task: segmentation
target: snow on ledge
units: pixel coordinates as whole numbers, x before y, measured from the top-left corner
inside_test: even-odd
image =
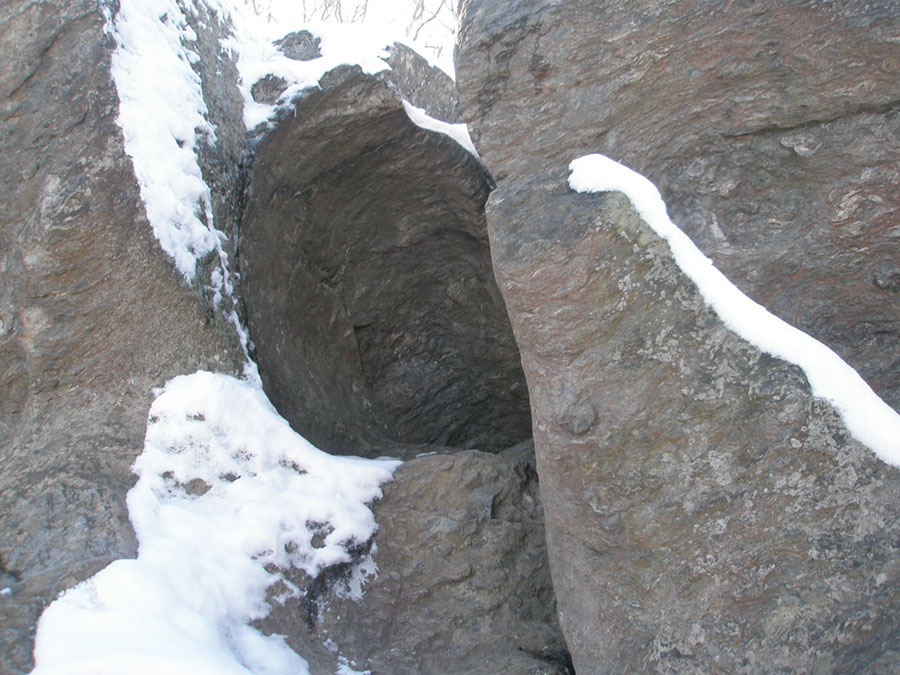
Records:
[[[650,181],[634,171],[603,155],[589,153],[570,162],[569,186],[577,192],[618,191],[624,193],[647,224],[669,244],[676,262],[685,274],[695,283],[703,297],[730,329],[765,352],[799,366],[804,370],[814,395],[827,401],[838,411],[852,435],[875,452],[881,460],[900,467],[900,416],[877,396],[857,372],[825,345],[773,315],[734,286],[670,219],[660,193]]]
[[[403,106],[410,120],[417,126],[424,129],[437,132],[449,136],[476,158],[481,160],[470,137],[466,123],[448,123],[429,116],[424,109],[415,106],[403,99]]]
[[[232,36],[222,41],[223,46],[229,49],[236,55],[240,81],[239,86],[244,102],[244,122],[248,131],[254,131],[261,123],[273,127],[279,110],[291,106],[294,99],[306,89],[317,87],[323,75],[341,65],[356,65],[369,75],[388,69],[389,47],[394,41],[362,24],[343,24],[313,23],[289,25],[267,23],[236,3],[230,4],[223,0],[209,0],[217,3],[232,19],[234,28]],[[288,33],[305,29],[319,39],[320,57],[307,61],[289,59],[273,42]],[[288,86],[273,105],[260,103],[253,99],[252,88],[255,83],[269,75],[283,79]]]
[[[214,229],[210,190],[203,178],[196,155],[199,142],[215,143],[215,130],[206,117],[208,111],[202,95],[200,77],[191,67],[200,57],[185,45],[198,39],[177,0],[123,0],[112,26],[107,26],[117,45],[111,57],[111,73],[120,101],[117,121],[123,132],[125,151],[131,158],[148,219],[163,250],[174,259],[176,267],[189,282],[193,280],[197,261],[221,247],[222,233]]]
[[[127,496],[129,514],[139,542],[138,559],[116,561],[90,579],[63,593],[44,612],[37,626],[34,675],[116,673],[135,675],[256,673],[262,675],[300,675],[309,671],[306,663],[277,636],[267,637],[248,624],[270,612],[265,593],[276,581],[283,600],[301,592],[280,571],[295,567],[313,575],[330,565],[352,561],[348,548],[368,540],[378,528],[368,504],[381,496],[381,484],[389,480],[399,461],[329,456],[298,436],[272,407],[259,385],[203,371],[174,378],[160,391],[150,410],[144,450],[133,466],[140,479]],[[357,569],[344,592],[358,598],[364,577],[374,572],[374,563],[368,558]],[[313,536],[325,537],[314,546]]]

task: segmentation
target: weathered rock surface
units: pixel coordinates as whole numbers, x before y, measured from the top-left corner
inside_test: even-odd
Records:
[[[756,299],[842,353],[895,408],[900,402],[895,274],[900,234],[896,226],[898,144],[896,46],[900,17],[897,3],[573,2],[467,2],[463,6],[457,73],[463,111],[484,162],[500,184],[486,205],[495,271],[510,313],[530,389],[551,567],[561,623],[578,672],[891,672],[898,664],[896,617],[900,576],[897,559],[898,472],[854,441],[828,404],[811,399],[803,373],[758,351],[725,329],[674,264],[665,246],[619,195],[577,196],[566,188],[566,164],[586,152],[604,152],[645,173],[660,186],[674,216],[729,275]]]
[[[402,81],[425,81],[435,73],[423,64],[417,77],[403,75],[395,80],[392,70],[369,77],[356,68],[341,67],[323,77],[321,87],[297,101],[297,114],[285,117],[258,145],[241,228],[240,261],[249,325],[263,382],[270,399],[295,428],[319,447],[356,454],[404,453],[403,443],[500,450],[530,437],[531,429],[526,385],[503,302],[493,277],[483,216],[489,181],[478,161],[447,136],[421,129],[410,121],[401,105]]]
[[[900,178],[900,65],[896,42],[900,29],[900,2],[735,2],[722,0],[630,1],[614,3],[468,0],[464,2],[456,72],[465,114],[483,161],[499,182],[562,165],[587,152],[603,152],[645,174],[659,186],[674,218],[739,287],[780,316],[825,342],[856,368],[889,404],[900,410],[900,269],[899,184]]]
[[[0,672],[12,673],[30,670],[32,630],[39,611],[61,590],[97,571],[113,559],[134,554],[135,545],[123,498],[133,482],[129,466],[141,449],[152,390],[174,375],[203,368],[232,372],[241,361],[240,347],[220,327],[223,319],[205,306],[199,291],[189,289],[154,239],[116,120],[118,101],[109,76],[110,41],[104,34],[104,16],[94,0],[4,3],[0,8],[0,81],[2,128],[0,135],[0,393],[0,588],[11,587],[13,594],[0,597]],[[227,221],[228,199],[218,190],[214,204],[217,218]],[[229,183],[236,169],[231,157],[223,159],[222,184]],[[219,128],[220,141],[229,136],[225,126]]]
[[[116,120],[118,99],[110,79],[111,42],[104,31],[105,18],[96,2],[23,2],[0,9],[1,85],[5,98],[0,146],[0,270],[0,443],[4,471],[0,479],[0,587],[13,590],[0,598],[0,673],[28,671],[34,623],[40,611],[59,592],[136,549],[123,498],[133,483],[130,465],[141,450],[152,389],[175,375],[204,369],[236,373],[244,359],[227,317],[234,304],[212,305],[210,280],[223,261],[215,253],[199,263],[196,283],[190,288],[154,240]],[[322,91],[303,100],[306,127],[280,126],[271,139],[287,138],[278,163],[266,167],[263,141],[255,186],[268,186],[288,200],[250,206],[275,214],[266,228],[302,223],[305,228],[283,231],[306,247],[254,278],[252,242],[243,240],[250,279],[298,290],[286,315],[256,314],[258,322],[294,321],[308,332],[289,387],[335,387],[312,405],[328,433],[354,450],[385,448],[410,455],[430,448],[423,441],[500,449],[531,435],[527,391],[505,310],[491,271],[482,209],[488,190],[484,168],[451,140],[411,125],[400,104],[401,96],[452,122],[456,103],[451,86],[399,45],[391,51],[392,74],[370,79],[346,68],[327,77]],[[470,452],[457,458],[431,457],[403,466],[388,498],[378,554],[383,573],[368,605],[333,599],[353,621],[347,625],[321,602],[336,571],[311,584],[297,641],[307,640],[310,611],[355,657],[392,672],[440,665],[444,673],[491,664],[511,672],[562,672],[565,653],[554,613],[533,470],[521,459]],[[234,63],[218,44],[225,27],[200,4],[190,19],[197,38],[193,51],[217,141],[199,148],[199,162],[212,193],[215,224],[224,231],[228,270],[234,273],[236,225],[243,204],[247,142]],[[383,640],[379,652],[362,631],[386,625],[381,606],[410,627]],[[315,58],[316,42],[296,33],[280,43],[291,58]],[[261,356],[269,346],[255,334]]]
[[[329,589],[312,604],[291,602],[275,611],[262,625],[269,631],[289,635],[288,643],[310,661],[313,673],[335,673],[337,650],[356,670],[367,669],[374,673],[453,673],[566,674],[568,654],[554,617],[555,605],[544,548],[543,517],[537,492],[537,477],[527,459],[531,444],[497,455],[474,451],[415,458],[400,467],[375,510],[380,527],[373,550],[379,574],[367,583],[362,600],[342,598]]]
[[[285,56],[291,59],[301,61],[309,61],[321,56],[320,45],[320,39],[311,34],[309,31],[303,30],[287,34],[282,38],[275,41],[275,45],[283,52]]]
[[[563,629],[577,672],[664,672],[889,671],[897,656],[900,567],[897,563],[900,507],[896,489],[900,474],[852,439],[830,406],[811,397],[802,371],[762,353],[725,328],[672,260],[668,247],[644,224],[621,195],[590,197],[566,192],[564,170],[531,183],[498,188],[487,206],[495,265],[522,352],[535,418],[535,441],[547,522],[548,549]]]
[[[403,98],[441,119],[455,120],[457,102],[452,82],[407,48],[395,44],[390,53],[391,70],[372,76],[344,66],[324,76],[318,89],[306,93],[257,147],[240,234],[240,261],[248,320],[264,385],[271,400],[299,432],[328,451],[408,456],[463,447],[497,452],[532,436],[527,391],[507,314],[492,273],[483,209],[490,181],[479,162],[448,137],[415,127],[402,108]],[[333,569],[318,579],[293,579],[306,595],[277,608],[260,626],[266,631],[286,635],[289,644],[309,661],[314,673],[334,673],[341,657],[375,673],[566,673],[569,659],[555,616],[531,444],[527,443],[501,455],[472,451],[416,458],[400,467],[375,510],[380,529],[371,550],[379,575],[367,583],[361,601],[336,594],[342,571]]]
[[[390,48],[387,60],[391,67],[390,79],[403,98],[417,107],[424,109],[430,115],[440,120],[451,123],[461,122],[457,90],[454,82],[437,67],[429,66],[422,56],[402,43],[394,43]]]

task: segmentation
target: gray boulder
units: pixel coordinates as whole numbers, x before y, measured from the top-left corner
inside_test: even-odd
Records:
[[[331,586],[275,610],[262,625],[267,631],[288,635],[288,642],[309,660],[314,673],[334,673],[339,655],[354,667],[378,673],[490,673],[564,675],[570,671],[567,652],[555,618],[555,604],[544,547],[543,516],[537,491],[537,477],[529,461],[530,443],[499,455],[474,451],[414,458],[400,467],[375,510],[380,528],[371,551],[379,572],[366,583],[364,596],[359,601],[336,594]]]
[[[240,263],[248,321],[264,386],[274,404],[301,434],[328,450],[375,456],[384,453],[414,456],[419,444],[499,450],[531,437],[531,427],[526,386],[503,301],[493,277],[483,213],[490,182],[478,160],[445,135],[416,127],[402,108],[403,81],[425,81],[435,75],[419,56],[422,65],[417,78],[390,70],[370,77],[355,67],[340,67],[323,77],[319,87],[296,101],[296,113],[285,117],[257,148],[241,226]]]
[[[302,30],[290,33],[275,41],[275,45],[283,52],[285,56],[291,59],[301,61],[309,61],[321,57],[320,44],[320,39],[311,34],[309,31]]]

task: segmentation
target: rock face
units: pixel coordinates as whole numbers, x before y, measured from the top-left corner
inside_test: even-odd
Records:
[[[585,152],[604,152],[644,172],[660,186],[673,214],[740,286],[788,320],[822,338],[860,370],[897,407],[896,299],[891,289],[898,242],[895,225],[898,85],[891,40],[900,20],[895,3],[722,3],[718,2],[500,3],[464,1],[457,70],[462,108],[482,157],[499,184],[486,205],[494,268],[508,307],[529,385],[550,559],[561,623],[577,672],[656,672],[891,671],[897,668],[897,546],[900,473],[852,440],[829,405],[812,399],[801,371],[765,355],[725,329],[674,264],[666,247],[619,195],[577,196],[566,188],[566,164]]]
[[[219,44],[227,28],[199,2],[187,18],[198,38],[191,45],[216,139],[197,150],[204,178],[211,190],[214,222],[224,234],[226,268],[235,284],[237,222],[247,198],[248,216],[241,254],[250,289],[286,290],[273,310],[247,295],[261,361],[289,354],[292,378],[282,389],[300,398],[323,447],[414,455],[447,444],[498,450],[531,436],[527,389],[506,312],[491,271],[483,211],[489,180],[479,162],[446,137],[414,127],[402,109],[401,96],[451,121],[457,104],[451,87],[404,47],[391,49],[392,73],[372,78],[344,68],[333,73],[302,103],[303,121],[287,120],[259,146],[253,191],[245,193],[248,142],[234,64]],[[34,622],[53,597],[113,561],[136,553],[125,507],[125,494],[135,481],[129,469],[141,449],[153,390],[174,376],[202,369],[237,374],[245,361],[228,316],[236,301],[213,302],[211,283],[224,260],[214,253],[198,264],[196,283],[188,285],[153,237],[119,127],[117,95],[110,78],[111,43],[102,6],[94,2],[25,2],[0,8],[0,83],[4,96],[0,160],[0,429],[0,589],[11,589],[0,596],[0,673],[21,673],[30,670]],[[498,672],[565,673],[566,653],[555,615],[534,472],[520,451],[502,456],[478,452],[422,458],[403,467],[381,509],[383,527],[375,555],[382,572],[364,604],[332,596],[328,585],[339,573],[306,582],[312,593],[284,622],[294,631],[291,640],[334,672],[335,656],[321,646],[328,633],[338,637],[348,656],[391,672],[422,668]],[[315,41],[294,33],[279,44],[295,58],[314,58]],[[394,620],[406,627],[375,644],[366,635]],[[300,327],[272,343],[264,328]],[[270,236],[269,250],[246,233]],[[317,621],[321,632],[310,632],[306,620]]]
[[[385,453],[406,456],[471,448],[497,452],[532,436],[527,390],[506,310],[492,272],[483,209],[490,181],[479,161],[448,137],[413,125],[402,105],[404,99],[438,117],[455,120],[456,100],[451,81],[403,46],[391,48],[391,70],[372,76],[345,66],[328,73],[257,146],[240,233],[240,265],[249,326],[268,397],[298,431],[322,448],[372,456]],[[415,458],[400,467],[375,510],[380,529],[370,550],[379,574],[366,582],[361,600],[340,595],[342,569],[316,579],[295,579],[306,595],[277,608],[260,625],[266,632],[282,634],[317,674],[334,672],[342,664],[375,672],[569,673],[568,655],[556,618],[530,442],[500,455],[473,450]]]
[[[404,74],[403,61],[388,72],[369,77],[356,68],[342,67],[323,77],[320,87],[298,101],[296,115],[288,116],[258,145],[241,228],[240,261],[249,325],[262,378],[270,398],[295,429],[320,447],[357,454],[402,453],[404,443],[499,450],[531,437],[531,428],[526,386],[503,302],[493,278],[483,214],[489,181],[478,161],[449,137],[414,126],[402,108],[402,82],[420,82],[422,91],[440,91],[426,84],[433,75],[419,56],[419,75]]]
[[[175,375],[203,368],[232,372],[243,359],[238,344],[221,328],[222,318],[207,307],[197,290],[189,289],[154,240],[116,121],[118,100],[109,77],[110,41],[104,36],[104,18],[95,1],[5,3],[0,10],[2,133],[0,137],[0,416],[0,532],[0,588],[10,587],[13,593],[0,599],[0,673],[29,671],[32,627],[41,608],[63,589],[96,572],[113,559],[134,554],[135,543],[125,509],[124,495],[133,482],[129,466],[141,449],[152,389]],[[227,221],[228,198],[217,191],[213,208]]]
[[[900,26],[900,8],[896,2],[867,3],[678,1],[662,3],[643,0],[613,3],[523,1],[494,3],[473,0],[463,3],[457,72],[466,117],[483,160],[498,181],[565,164],[583,153],[603,152],[648,176],[660,188],[674,219],[739,287],[770,310],[829,345],[860,372],[889,404],[900,411],[900,307],[896,279],[900,277],[900,230],[897,226],[900,143],[900,82],[896,40]]]
[[[559,175],[553,197],[532,183],[519,190],[500,187],[488,212],[497,269],[521,347],[535,414],[535,439],[553,574],[562,624],[577,672],[678,671],[704,673],[718,668],[728,672],[818,668],[828,672],[864,670],[895,663],[897,592],[900,568],[896,563],[900,507],[896,489],[900,474],[850,438],[830,406],[811,398],[804,375],[795,367],[764,355],[725,328],[672,261],[668,249],[618,195],[596,198],[567,194]]]
[[[269,631],[290,636],[288,642],[310,662],[313,672],[335,672],[337,648],[356,670],[368,669],[376,673],[518,673],[566,674],[568,654],[554,617],[555,606],[544,548],[543,520],[534,469],[525,459],[532,453],[529,445],[500,455],[474,451],[414,458],[400,467],[375,510],[380,529],[373,550],[379,574],[366,584],[364,597],[358,601],[325,591],[314,604],[290,604],[274,611],[262,626]]]

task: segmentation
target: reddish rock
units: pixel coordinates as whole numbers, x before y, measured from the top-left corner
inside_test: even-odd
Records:
[[[109,59],[113,45],[104,32],[105,19],[96,1],[16,2],[0,7],[0,90],[3,99],[0,144],[0,458],[0,588],[11,587],[12,595],[0,596],[0,673],[30,671],[32,629],[39,612],[57,593],[99,570],[111,560],[135,554],[135,543],[125,506],[125,494],[134,481],[129,468],[141,449],[152,390],[171,377],[200,368],[234,372],[242,360],[240,349],[196,289],[189,288],[154,239],[117,123],[118,99],[110,78]],[[214,206],[221,214],[227,210],[220,193]]]
[[[660,187],[672,217],[741,289],[784,319],[822,340],[849,362],[891,406],[900,411],[900,240],[898,182],[900,178],[900,59],[897,55],[900,9],[896,1],[846,3],[709,0],[550,3],[538,0],[510,3],[463,1],[456,74],[463,110],[482,158],[498,182],[563,165],[587,152],[602,152],[646,175]]]
[[[900,234],[897,226],[898,102],[896,43],[900,21],[897,2],[862,3],[690,1],[614,3],[464,0],[457,66],[461,108],[483,159],[499,184],[486,205],[494,268],[511,317],[530,391],[551,568],[563,630],[578,672],[890,672],[899,666],[897,616],[898,472],[851,439],[830,406],[811,398],[803,373],[760,352],[724,328],[673,262],[667,248],[618,195],[577,196],[566,187],[566,165],[582,153],[603,152],[646,174],[659,185],[673,215],[738,285],[779,315],[829,344],[859,370],[894,408],[900,407],[900,337],[896,284]]]

